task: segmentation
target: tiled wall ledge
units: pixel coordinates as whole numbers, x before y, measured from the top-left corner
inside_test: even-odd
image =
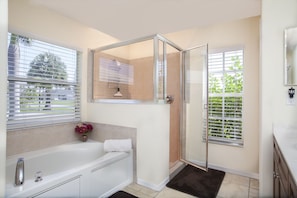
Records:
[[[133,157],[134,180],[135,181],[136,181],[137,173],[137,147],[136,148],[137,142],[136,144],[137,136],[137,129],[135,128],[119,126],[106,124],[93,123],[94,130],[90,133],[89,138],[96,141],[103,142],[108,139],[125,139],[130,138],[132,139]]]
[[[13,155],[21,153],[45,148],[63,144],[79,140],[79,136],[74,132],[74,130],[76,123],[68,123],[66,124],[62,124],[29,129],[24,129],[20,130],[10,131],[7,134],[7,156]],[[120,139],[131,138],[135,155],[136,151],[136,128],[125,127],[105,124],[93,123],[94,130],[89,134],[89,138],[98,141],[103,142],[107,139]]]
[[[96,141],[103,142],[108,139],[122,139],[131,138],[132,140],[132,146],[135,151],[136,149],[136,133],[137,129],[135,128],[120,126],[105,124],[96,123],[92,123],[94,128],[94,130],[89,134],[89,138]]]

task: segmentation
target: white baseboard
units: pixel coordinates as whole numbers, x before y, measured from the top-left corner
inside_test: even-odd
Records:
[[[123,188],[127,186],[133,182],[133,179],[132,178],[120,184],[107,192],[102,195],[99,196],[99,198],[105,198],[110,196],[118,191],[123,189]]]
[[[230,169],[223,167],[212,164],[209,164],[208,167],[214,169],[224,171],[224,172],[238,175],[247,177],[257,179],[259,179],[259,174],[256,173],[246,172]]]
[[[234,174],[246,177],[257,179],[259,179],[259,174],[255,173],[239,171],[223,167],[212,164],[208,164],[208,167],[214,169],[223,171],[227,173]],[[144,180],[137,178],[137,182],[138,184],[149,188],[156,191],[161,191],[166,185],[169,181],[169,177],[168,177],[165,179],[159,184],[153,184]]]
[[[149,188],[156,191],[161,191],[166,185],[169,181],[169,177],[165,178],[160,184],[153,184],[149,182],[145,181],[141,179],[137,178],[137,182],[138,184]]]
[[[209,162],[208,167],[209,168],[210,168],[223,171],[227,173],[234,174],[246,177],[257,179],[259,179],[259,175],[258,173],[248,172],[241,171],[227,168],[226,167],[222,167],[214,164],[210,164]],[[191,161],[196,164],[201,164],[202,167],[205,164],[194,160]]]

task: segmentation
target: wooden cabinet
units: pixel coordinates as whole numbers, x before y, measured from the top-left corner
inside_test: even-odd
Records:
[[[297,187],[294,181],[287,165],[280,150],[275,138],[274,139],[273,144],[274,148],[273,155],[273,190],[274,190],[273,194],[275,198],[279,197],[283,198],[284,197],[297,197]]]
[[[292,197],[296,198],[297,196],[297,187],[295,183],[292,178],[291,176],[290,178],[290,183],[289,181],[290,189],[290,194],[289,192],[290,197]]]
[[[274,140],[274,145],[273,143],[274,148],[273,155],[273,162],[274,168],[273,177],[274,191],[274,197],[288,197],[289,195],[289,184],[288,175],[289,175],[287,166],[283,158],[279,148],[276,142],[276,140]]]

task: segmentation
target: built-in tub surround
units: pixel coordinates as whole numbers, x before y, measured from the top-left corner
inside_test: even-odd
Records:
[[[89,135],[90,139],[97,141],[102,142],[109,139],[132,139],[133,157],[134,179],[135,181],[137,177],[137,162],[136,164],[137,158],[137,145],[136,147],[137,141],[137,129],[135,128],[120,126],[107,124],[97,123],[92,123],[94,128],[92,132]]]
[[[132,139],[132,146],[133,150],[136,150],[136,132],[137,132],[136,128],[121,126],[107,124],[99,123],[92,123],[94,128],[92,132],[90,134],[89,132],[89,137],[93,140],[103,142],[108,139],[128,139],[126,138]]]
[[[67,123],[65,124],[60,124],[48,126],[34,128],[30,128],[11,131],[7,131],[7,156],[9,156],[21,153],[42,149],[71,142],[78,140],[77,134],[74,133],[74,128],[77,123]]]
[[[55,146],[76,141],[80,139],[78,135],[73,131],[77,123],[68,123],[66,124],[62,124],[51,126],[42,127],[36,128],[11,131],[7,132],[7,156],[9,156],[31,151],[33,151]],[[136,181],[137,175],[137,171],[136,154],[137,150],[136,145],[136,128],[97,123],[92,123],[93,127],[93,131],[88,134],[90,140],[94,140],[96,141],[103,142],[108,139],[125,139],[129,138],[132,140],[133,156],[133,166],[134,178]]]
[[[15,155],[21,153],[42,149],[68,143],[79,140],[79,136],[73,131],[77,123],[72,123],[60,124],[35,128],[26,129],[10,131],[7,132],[7,156]],[[118,126],[96,123],[92,123],[93,127],[94,127],[93,131],[89,134],[89,138],[98,141],[102,142],[107,139],[112,139],[119,138],[117,139],[132,138],[133,149],[135,149],[136,141],[136,129],[134,128]]]
[[[103,143],[90,140],[86,142],[75,142],[45,149],[20,154],[8,157],[6,165],[6,197],[90,197],[103,197],[108,196],[129,184],[133,181],[133,151],[125,152],[104,152]],[[21,157],[24,158],[25,166],[25,182],[20,186],[14,186],[14,172],[17,159]]]

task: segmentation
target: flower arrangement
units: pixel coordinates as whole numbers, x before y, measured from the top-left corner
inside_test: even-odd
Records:
[[[77,124],[75,128],[75,132],[79,134],[85,134],[92,131],[93,130],[93,126],[91,124],[87,123],[80,123],[78,124]]]

